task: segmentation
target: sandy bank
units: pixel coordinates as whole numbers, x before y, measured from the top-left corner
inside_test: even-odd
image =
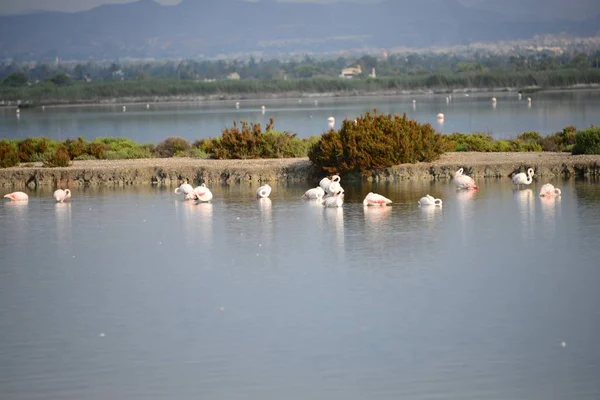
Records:
[[[76,161],[68,168],[45,168],[40,165],[0,169],[0,187],[34,187],[38,186],[69,187],[84,185],[121,185],[156,184],[177,185],[184,181],[193,182],[221,183],[285,181],[317,181],[324,175],[314,168],[307,158],[260,160],[203,160],[186,158],[157,159]],[[533,167],[537,177],[600,176],[600,155],[573,156],[567,153],[487,153],[462,152],[444,154],[440,160],[430,163],[404,164],[392,167],[377,173],[350,176],[346,178],[373,180],[434,179],[450,179],[458,168],[464,168],[466,173],[475,177],[509,177],[513,172]]]

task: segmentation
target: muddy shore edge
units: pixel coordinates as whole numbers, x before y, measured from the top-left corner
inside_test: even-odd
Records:
[[[0,169],[0,186],[16,188],[97,186],[101,185],[122,186],[147,184],[178,185],[183,182],[233,184],[242,182],[317,181],[325,175],[316,169],[307,158],[244,160],[209,160],[186,158],[167,158],[162,159],[110,160],[74,161],[71,166],[63,168],[46,168],[39,164]],[[451,179],[457,168],[464,168],[466,173],[476,178],[508,178],[515,172],[524,171],[528,168],[534,168],[536,177],[552,178],[557,177],[600,176],[600,155],[584,155],[574,156],[567,153],[499,153],[456,152],[444,154],[439,160],[431,163],[402,164],[374,173],[345,176],[345,180],[392,181],[411,179],[416,180],[440,180]]]

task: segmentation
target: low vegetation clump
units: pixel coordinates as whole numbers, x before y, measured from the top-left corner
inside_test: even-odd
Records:
[[[445,143],[441,134],[436,132],[430,124],[421,124],[405,116],[379,114],[375,109],[372,114],[367,113],[353,121],[344,120],[339,131],[332,130],[322,135],[319,141],[312,146],[308,154],[311,161],[318,167],[328,173],[364,172],[383,169],[403,163],[428,162],[438,159],[445,149]]]
[[[158,157],[165,158],[176,156],[183,156],[191,149],[191,145],[186,139],[179,137],[169,137],[158,144],[154,150],[154,154]]]
[[[575,144],[572,150],[572,154],[576,155],[581,154],[600,154],[600,127],[591,127],[577,132],[575,136]]]
[[[88,142],[83,137],[58,141],[43,137],[35,137],[22,140],[0,140],[0,168],[40,162],[46,167],[65,167],[70,165],[72,160],[106,160],[175,157],[189,157],[203,159],[254,159],[308,157],[319,168],[328,173],[364,172],[384,169],[397,164],[433,161],[446,151],[500,152],[571,152],[575,154],[600,154],[600,127],[592,127],[579,131],[572,125],[551,135],[543,136],[536,132],[525,132],[511,140],[496,140],[489,134],[482,133],[441,135],[428,124],[421,124],[404,116],[378,114],[376,109],[352,121],[345,120],[338,131],[332,129],[322,135],[308,138],[297,138],[296,134],[274,130],[274,120],[270,119],[264,132],[260,124],[234,121],[232,127],[226,127],[219,137],[195,140],[192,144],[182,137],[170,137],[155,145],[148,143],[138,143],[126,138],[100,137]]]
[[[57,148],[57,149],[44,159],[43,165],[47,167],[69,167],[71,159],[68,148],[63,145]]]
[[[299,139],[296,134],[274,130],[274,121],[272,117],[263,132],[260,123],[250,123],[243,121],[239,124],[235,120],[233,126],[223,129],[221,137],[205,139],[195,142],[194,147],[210,157],[217,159],[246,159],[303,157],[307,155],[308,149],[318,140],[315,138]]]
[[[13,145],[9,142],[5,140],[0,142],[0,168],[6,168],[11,167],[19,165],[19,158],[16,150]]]
[[[505,152],[571,152],[575,142],[575,136],[577,129],[573,126],[567,126],[560,132],[545,136],[540,135],[538,132],[525,132],[521,134],[515,139],[504,140],[494,139],[490,134],[478,133],[467,134],[459,133],[455,133],[444,136],[447,151]]]

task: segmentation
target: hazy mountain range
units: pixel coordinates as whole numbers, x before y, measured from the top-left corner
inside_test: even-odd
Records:
[[[260,52],[267,54],[299,52],[323,53],[346,49],[411,47],[416,48],[464,44],[475,41],[493,41],[529,38],[537,34],[554,34],[563,32],[576,36],[590,36],[600,33],[600,12],[582,20],[550,18],[548,13],[535,14],[532,0],[523,2],[530,5],[529,9],[509,15],[487,7],[468,7],[456,0],[389,0],[371,4],[343,2],[322,4],[316,3],[281,3],[270,0],[247,2],[237,0],[201,1],[184,0],[176,6],[162,6],[150,0],[144,0],[134,3],[101,6],[88,11],[73,13],[45,12],[0,17],[0,57],[30,60],[59,57],[63,59],[89,59],[187,57],[214,56],[221,54]],[[537,0],[539,5],[545,4],[545,0]]]

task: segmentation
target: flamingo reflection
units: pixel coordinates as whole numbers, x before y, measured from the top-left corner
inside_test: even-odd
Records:
[[[513,190],[513,196],[518,205],[520,216],[523,237],[526,238],[531,237],[533,232],[534,206],[534,199],[535,197],[532,189],[523,189],[521,190]]]
[[[56,237],[60,248],[72,254],[72,237],[71,214],[71,202],[57,202],[55,205],[56,229]]]

